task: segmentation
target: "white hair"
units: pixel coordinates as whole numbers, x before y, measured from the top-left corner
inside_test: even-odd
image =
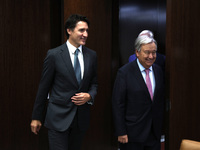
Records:
[[[144,30],[141,32],[140,33],[138,36],[140,36],[145,35],[149,37],[154,38],[153,32],[149,30]]]
[[[144,44],[148,44],[154,42],[156,45],[157,48],[157,43],[155,39],[152,37],[150,37],[146,35],[141,35],[140,37],[139,35],[135,41],[135,50],[139,51],[137,52],[141,51],[141,46]]]

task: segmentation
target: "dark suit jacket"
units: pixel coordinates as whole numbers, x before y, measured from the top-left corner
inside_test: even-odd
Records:
[[[152,128],[152,130],[157,138],[160,139],[161,133],[162,123],[164,108],[164,83],[163,74],[161,69],[158,65],[154,64],[153,69],[155,77],[155,82],[156,82],[153,101],[151,100],[149,92],[141,73],[136,60],[129,63],[120,68],[117,75],[113,91],[112,106],[114,122],[117,136],[124,135],[128,135],[129,142],[144,142],[148,136]]]
[[[91,96],[93,101],[97,93],[97,57],[95,52],[83,46],[82,51],[83,51],[84,65],[84,75],[79,87],[75,74],[68,49],[66,43],[64,44],[56,48],[49,50],[46,57],[44,61],[42,76],[39,86],[38,92],[36,98],[32,115],[32,120],[38,120],[42,121],[43,115],[42,115],[45,107],[47,96],[50,90],[51,90],[46,112],[45,125],[47,128],[52,129],[59,131],[65,131],[70,125],[76,113],[77,113],[78,117],[78,121],[81,130],[85,130],[88,128],[89,124],[90,109],[90,105],[87,103],[81,106],[73,105],[71,98],[75,93],[84,92],[88,92]]]

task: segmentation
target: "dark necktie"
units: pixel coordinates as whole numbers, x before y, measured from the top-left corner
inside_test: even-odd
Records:
[[[81,79],[81,72],[80,65],[78,57],[79,49],[76,49],[75,53],[74,54],[74,69],[77,80],[79,85],[80,85]]]
[[[151,81],[149,75],[149,69],[145,69],[146,75],[146,84],[148,88],[152,101],[153,100],[153,96],[152,87]]]

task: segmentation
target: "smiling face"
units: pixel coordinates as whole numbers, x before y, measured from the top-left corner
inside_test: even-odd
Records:
[[[80,21],[78,22],[77,23],[74,29],[73,30],[71,29],[67,29],[67,31],[69,35],[69,39],[68,39],[71,44],[77,48],[81,45],[85,45],[86,43],[86,42],[88,35],[88,29],[89,31],[88,24],[86,22]]]
[[[156,53],[157,47],[155,43],[153,42],[148,44],[144,44],[141,46],[141,50],[139,51],[136,50],[136,54],[139,61],[142,65],[143,67],[147,69],[151,67],[155,61],[156,59]]]

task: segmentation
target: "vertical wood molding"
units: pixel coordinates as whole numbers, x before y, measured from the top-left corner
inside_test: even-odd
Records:
[[[167,66],[167,73],[169,77],[170,82],[169,87],[171,106],[169,121],[169,150],[176,150],[180,148],[181,140],[185,138],[193,140],[200,140],[200,122],[199,117],[200,111],[199,107],[200,103],[199,89],[200,82],[197,71],[200,63],[199,60],[200,53],[198,44],[200,40],[200,31],[199,29],[200,23],[198,15],[196,15],[200,13],[200,1],[192,0],[189,1],[185,0],[167,0],[167,33],[166,44]]]

